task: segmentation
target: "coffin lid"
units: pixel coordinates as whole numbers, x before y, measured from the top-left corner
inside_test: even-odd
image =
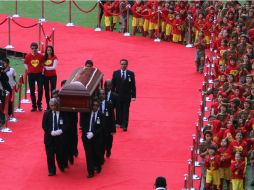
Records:
[[[83,68],[79,68],[75,70],[62,88],[59,94],[62,95],[68,94],[68,95],[72,94],[73,95],[79,95],[77,94],[91,96],[94,92],[100,83],[103,77],[103,75],[99,69],[92,67],[89,68],[85,67]]]

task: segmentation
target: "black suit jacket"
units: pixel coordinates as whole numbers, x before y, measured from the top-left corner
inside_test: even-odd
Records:
[[[114,132],[116,132],[115,123],[116,125],[115,118],[114,105],[112,101],[110,99],[109,101],[105,100],[105,107],[103,115],[104,131],[106,134]]]
[[[80,127],[82,131],[82,138],[86,138],[86,133],[89,132],[90,124],[90,122],[91,112],[80,112]],[[98,110],[96,121],[92,127],[91,132],[93,132],[94,136],[93,138],[96,139],[98,138],[99,139],[101,138],[102,132],[104,126],[103,125],[103,115]],[[99,123],[97,122],[98,120],[100,121]]]
[[[121,77],[121,70],[116,70],[118,71],[114,71],[112,79],[112,91],[117,93],[118,95],[119,100],[123,100],[130,101],[132,97],[133,98],[136,98],[136,91],[135,76],[134,72],[127,70],[126,71],[126,76],[125,80],[122,80]]]
[[[44,143],[45,145],[49,145],[53,143],[54,141],[54,139],[58,139],[58,141],[62,141],[63,139],[63,135],[57,136],[51,136],[51,132],[53,129],[53,117],[52,110],[49,110],[44,112],[42,123],[42,127],[44,131]],[[58,127],[60,130],[61,128],[64,134],[66,131],[66,118],[62,112],[60,112],[59,115],[58,123]],[[59,121],[62,120],[62,123]]]

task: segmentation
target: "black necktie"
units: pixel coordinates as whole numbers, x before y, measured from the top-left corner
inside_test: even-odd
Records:
[[[124,80],[125,78],[124,79],[124,74],[125,74],[123,70],[122,73],[121,79]]]
[[[57,130],[58,128],[57,115],[55,111],[54,112],[54,130]]]
[[[95,123],[95,112],[91,113],[93,114],[92,118],[91,129],[91,131]]]

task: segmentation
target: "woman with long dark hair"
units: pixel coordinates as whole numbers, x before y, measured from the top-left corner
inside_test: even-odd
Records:
[[[57,78],[56,69],[58,62],[58,60],[54,53],[54,49],[53,46],[48,45],[46,48],[44,59],[45,60],[44,65],[44,85],[46,101],[47,105],[47,109],[49,109],[49,102],[51,96],[52,98],[52,92],[55,88],[56,90]]]

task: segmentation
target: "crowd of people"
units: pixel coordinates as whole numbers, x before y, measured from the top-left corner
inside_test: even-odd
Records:
[[[254,74],[254,51],[253,47],[254,35],[254,5],[252,1],[241,3],[236,1],[145,1],[136,0],[131,7],[132,17],[132,34],[136,35],[138,31],[145,37],[149,34],[151,38],[157,38],[178,43],[193,43],[196,50],[195,64],[197,72],[204,72],[205,54],[208,49],[213,53],[213,87],[204,92],[204,95],[213,97],[208,124],[204,127],[203,134],[204,140],[199,147],[199,151],[203,164],[202,172],[205,177],[205,188],[208,190],[212,188],[222,190],[224,185],[229,190],[231,185],[233,190],[243,190],[245,185],[246,167],[250,162],[252,181],[250,185],[254,186]],[[49,176],[56,175],[54,156],[55,155],[61,172],[68,166],[68,162],[74,164],[73,156],[78,156],[77,143],[77,123],[78,117],[76,112],[70,118],[68,113],[62,112],[58,109],[59,103],[58,92],[56,86],[57,79],[55,70],[58,62],[52,46],[47,46],[45,56],[37,52],[38,47],[37,43],[31,43],[32,52],[25,57],[25,64],[27,69],[32,103],[32,112],[37,110],[42,111],[42,104],[43,84],[45,89],[47,109],[43,117],[43,128],[45,132],[44,140],[47,156]],[[135,101],[136,95],[135,76],[133,72],[127,70],[128,60],[120,60],[121,69],[114,72],[112,79],[105,81],[104,88],[99,90],[97,99],[93,99],[90,112],[80,113],[80,127],[82,134],[82,140],[86,156],[87,169],[89,178],[94,177],[95,172],[100,173],[105,160],[104,156],[110,157],[113,140],[113,135],[116,131],[115,127],[122,127],[125,132],[128,128],[130,102]],[[126,32],[126,24],[127,20],[126,9],[128,1],[101,1],[101,19],[103,14],[106,30],[113,31],[116,24],[121,23],[120,32]],[[38,86],[38,97],[37,102],[35,95],[35,81]],[[93,61],[88,60],[85,67],[93,67]]]
[[[56,175],[55,157],[60,171],[64,172],[65,169],[68,168],[68,164],[74,164],[74,157],[77,157],[79,153],[78,148],[78,133],[77,129],[78,119],[78,112],[62,111],[60,109],[61,100],[59,96],[59,90],[56,89],[57,79],[56,68],[58,60],[54,53],[54,49],[51,45],[46,47],[45,55],[38,53],[38,44],[33,42],[30,46],[31,52],[26,55],[24,62],[25,67],[28,74],[28,79],[30,90],[30,95],[32,102],[32,107],[31,112],[37,111],[42,111],[42,107],[43,85],[44,87],[47,107],[43,116],[42,127],[44,131],[44,141],[47,158],[48,168],[48,175],[52,176]],[[128,65],[128,59],[120,59],[120,69],[113,72],[112,80],[105,80],[104,84],[104,88],[98,88],[91,97],[90,112],[79,112],[80,124],[80,128],[82,135],[82,140],[85,152],[88,175],[88,178],[94,177],[94,173],[100,173],[105,160],[105,155],[108,159],[111,155],[111,151],[113,143],[113,136],[116,131],[116,127],[122,128],[125,133],[128,129],[129,113],[129,109],[131,101],[135,101],[136,96],[135,73],[127,69]],[[93,67],[93,60],[87,60],[83,69],[88,69]],[[66,83],[66,79],[60,83],[63,88]],[[37,98],[35,92],[35,86],[37,83]]]
[[[10,62],[9,59],[4,56],[3,55],[2,59],[0,55],[0,104],[1,102],[0,109],[0,129],[6,123],[6,119],[7,119],[4,113],[5,104],[6,100],[6,96],[12,97],[13,89],[16,84],[16,73],[15,69],[10,66]],[[13,100],[10,98],[10,100],[8,100],[8,115],[10,118],[13,114],[13,109],[14,103],[13,105]]]
[[[253,27],[253,6],[251,1],[246,1],[243,6],[239,1],[230,1],[226,2],[220,1],[191,1],[183,0],[179,1],[155,0],[138,0],[134,1],[118,0],[102,0],[100,4],[101,11],[100,14],[100,20],[102,20],[102,16],[104,15],[105,30],[110,31],[114,31],[115,27],[119,22],[120,26],[120,32],[127,32],[127,8],[133,16],[128,20],[132,29],[132,35],[136,35],[138,30],[144,38],[149,34],[150,38],[159,38],[166,41],[172,41],[178,43],[190,43],[195,41],[198,37],[198,32],[203,31],[207,45],[210,43],[210,39],[214,36],[219,36],[222,30],[236,28],[235,32],[238,36],[242,32],[246,33],[249,29]],[[253,40],[253,29],[252,31],[251,37]]]
[[[243,190],[246,185],[246,171],[247,165],[250,165],[251,174],[247,177],[251,180],[249,183],[254,186],[254,113],[254,79],[253,73],[254,53],[253,49],[254,5],[252,1],[246,1],[242,4],[237,1],[228,1],[223,3],[222,1],[209,1],[201,3],[197,3],[203,12],[198,12],[196,15],[192,13],[194,19],[195,39],[194,46],[197,48],[195,61],[197,71],[202,73],[204,69],[206,51],[210,50],[213,60],[212,76],[213,82],[212,87],[202,93],[206,96],[212,96],[212,101],[208,123],[203,130],[204,141],[200,144],[199,153],[203,163],[202,172],[204,179],[204,185],[205,189],[216,189],[221,190],[225,188],[229,190],[232,186],[232,190]]]

